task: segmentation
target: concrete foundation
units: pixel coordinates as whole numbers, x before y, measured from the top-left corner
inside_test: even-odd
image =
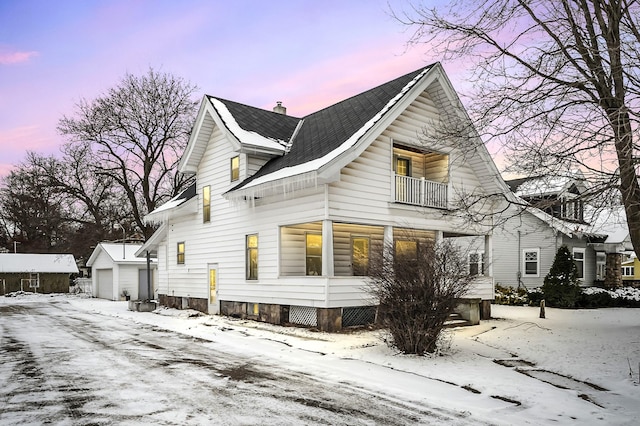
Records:
[[[130,311],[145,312],[150,312],[154,311],[157,307],[157,303],[153,301],[134,301],[128,301],[128,308]]]
[[[476,325],[480,323],[480,307],[482,300],[479,298],[466,298],[458,300],[458,305],[454,311],[459,314],[462,318],[466,320],[472,325]]]

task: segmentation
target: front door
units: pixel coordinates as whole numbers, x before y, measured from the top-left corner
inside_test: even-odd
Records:
[[[208,270],[208,289],[209,299],[208,314],[219,314],[219,305],[217,299],[217,291],[218,271],[217,264],[213,265],[209,265]]]

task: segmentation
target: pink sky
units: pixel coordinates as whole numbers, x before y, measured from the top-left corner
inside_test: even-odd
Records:
[[[125,73],[144,74],[150,67],[179,76],[198,86],[198,97],[209,94],[268,109],[281,100],[291,115],[302,116],[439,59],[428,56],[426,46],[405,50],[410,32],[388,15],[389,4],[396,8],[407,7],[404,0],[310,0],[265,2],[260,0],[208,1],[123,0],[94,1],[2,0],[0,6],[0,176],[25,158],[26,150],[55,155],[64,139],[55,130],[62,115],[72,115],[75,103],[82,98],[92,99],[116,84]],[[444,66],[455,87],[463,85],[461,73],[444,62]]]

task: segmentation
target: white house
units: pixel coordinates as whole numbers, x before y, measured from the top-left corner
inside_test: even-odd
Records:
[[[211,313],[242,316],[275,323],[291,323],[316,326],[329,331],[373,319],[375,303],[364,289],[371,252],[390,244],[407,255],[416,252],[425,241],[473,235],[481,236],[488,253],[492,252],[490,219],[471,224],[455,207],[466,194],[494,194],[509,191],[474,129],[467,128],[465,138],[449,144],[445,139],[429,142],[421,137],[425,130],[452,123],[470,122],[440,63],[432,64],[301,118],[290,116],[279,102],[273,112],[210,96],[203,98],[190,140],[179,165],[179,172],[195,176],[195,185],[145,217],[161,226],[139,252],[158,252],[158,299],[161,304],[181,308],[188,307]],[[494,293],[490,266],[477,280],[471,295],[489,312]],[[481,208],[491,208],[492,203],[484,203]]]
[[[521,204],[515,203],[501,215],[500,223],[493,232],[493,276],[496,284],[515,288],[522,286],[528,289],[541,287],[552,265],[558,250],[562,245],[567,246],[577,267],[581,286],[592,286],[599,283],[613,287],[621,285],[620,272],[622,254],[632,249],[629,237],[624,211],[621,207],[596,209],[584,204],[581,197],[587,189],[582,173],[574,172],[573,176],[557,177],[540,177],[517,179],[506,181]],[[475,240],[471,251],[480,254],[470,260],[470,265],[482,257],[482,241]]]
[[[143,299],[153,299],[157,286],[155,278],[157,264],[156,259],[150,259],[150,270],[151,280],[154,285],[154,295],[148,297],[147,262],[145,258],[136,257],[136,252],[141,248],[141,244],[129,244],[102,242],[96,246],[87,262],[87,266],[91,268],[92,282],[92,290],[95,297],[113,300],[119,300],[127,294],[132,300]]]

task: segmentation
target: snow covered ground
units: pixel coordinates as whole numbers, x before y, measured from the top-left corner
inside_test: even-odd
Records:
[[[128,312],[126,302],[116,302],[65,295],[47,296],[38,295],[15,298],[0,297],[0,306],[35,301],[62,300],[89,314],[105,316],[107,326],[110,316],[214,342],[227,353],[253,354],[293,372],[303,372],[329,383],[345,383],[367,392],[383,394],[415,406],[438,407],[448,413],[456,413],[456,424],[526,424],[635,425],[640,423],[640,309],[561,310],[546,308],[546,319],[538,319],[538,308],[493,305],[493,319],[476,326],[451,329],[447,335],[448,346],[441,354],[430,357],[407,356],[394,352],[383,343],[384,332],[365,330],[333,334],[267,324],[162,308],[152,313]],[[185,389],[185,393],[196,393],[199,389]]]

